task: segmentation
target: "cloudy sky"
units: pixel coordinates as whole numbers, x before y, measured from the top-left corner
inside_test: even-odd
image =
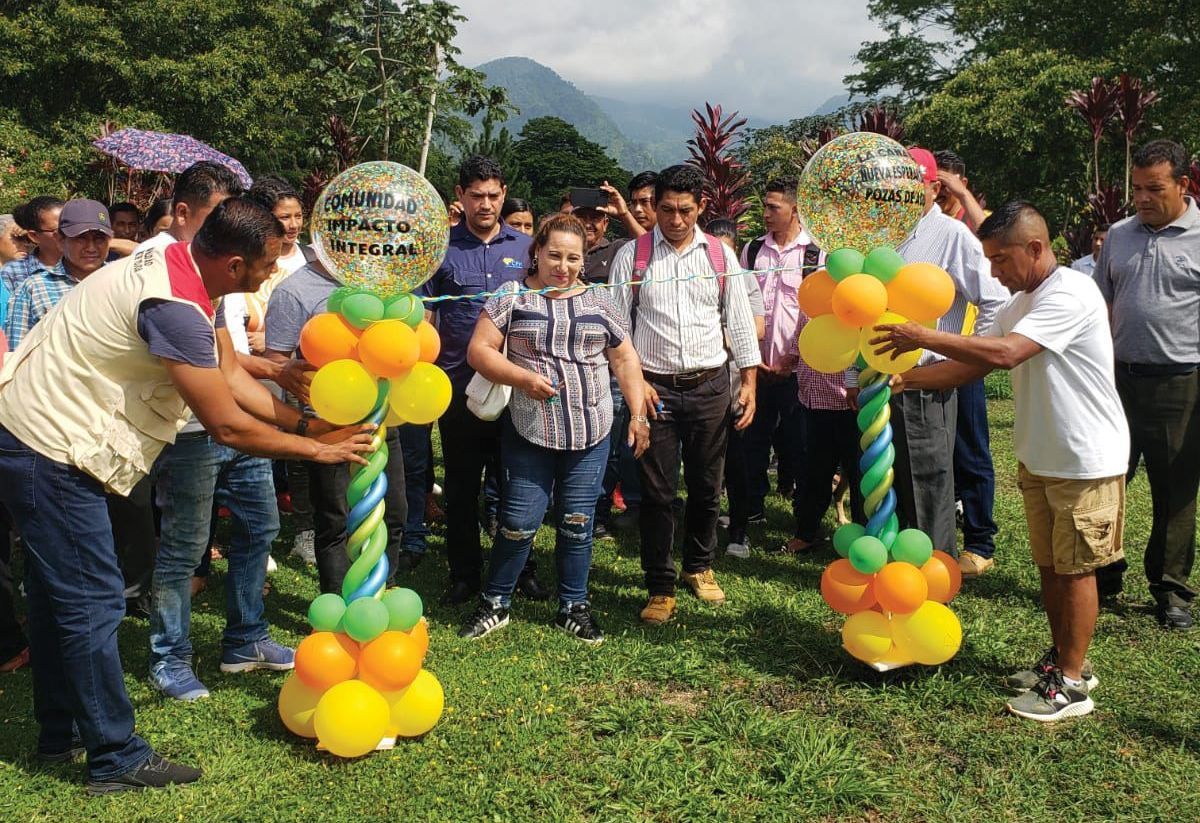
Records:
[[[693,106],[705,99],[776,121],[806,115],[832,96],[843,93],[842,78],[854,70],[853,56],[863,41],[878,39],[883,33],[867,16],[865,0],[608,0],[599,3],[576,0],[523,0],[509,4],[486,0],[457,0],[468,21],[461,26],[457,42],[467,66],[506,56],[526,56],[548,66],[585,92],[630,100],[644,100]]]

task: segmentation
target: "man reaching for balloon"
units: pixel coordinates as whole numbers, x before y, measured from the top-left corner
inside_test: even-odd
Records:
[[[906,390],[945,390],[980,378],[996,368],[1011,370],[1015,405],[1014,442],[1033,558],[1041,574],[1041,587],[1053,643],[1032,668],[1010,676],[1005,683],[1019,694],[1008,702],[1008,710],[1021,717],[1045,722],[1090,713],[1094,707],[1090,692],[1099,683],[1085,658],[1099,610],[1094,571],[1120,559],[1124,509],[1124,475],[1128,461],[1129,433],[1115,389],[1114,361],[1107,306],[1091,278],[1057,264],[1045,220],[1032,205],[1018,201],[1002,206],[980,226],[978,234],[997,280],[1013,294],[999,309],[992,324],[978,336],[968,337],[912,323],[878,325],[871,341],[875,355],[895,357],[924,347],[951,359],[903,373]]]

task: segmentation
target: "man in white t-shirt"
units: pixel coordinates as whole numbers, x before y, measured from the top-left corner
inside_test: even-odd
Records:
[[[1007,704],[1014,714],[1043,722],[1087,714],[1095,707],[1088,693],[1097,683],[1085,659],[1099,609],[1094,571],[1120,559],[1124,509],[1124,479],[1129,453],[1129,432],[1115,388],[1114,358],[1106,304],[1093,279],[1056,263],[1044,218],[1032,205],[1017,200],[1000,208],[980,226],[979,236],[997,279],[1013,293],[982,336],[962,337],[931,330],[914,323],[878,327],[880,351],[928,348],[952,359],[903,374],[905,388],[946,388],[979,378],[996,368],[1011,370],[1015,405],[1014,442],[1033,558],[1041,573],[1042,592],[1054,644],[1032,669],[1008,677],[1007,686],[1021,693]]]

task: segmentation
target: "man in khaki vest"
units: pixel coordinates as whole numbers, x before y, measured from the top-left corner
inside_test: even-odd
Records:
[[[254,292],[273,270],[283,235],[282,225],[262,206],[234,197],[214,210],[192,242],[139,251],[90,275],[50,311],[0,369],[0,501],[10,511],[26,547],[35,715],[40,725],[38,755],[45,760],[67,763],[86,749],[89,771],[88,792],[97,794],[193,782],[201,771],[166,761],[135,733],[132,708],[125,690],[116,632],[124,612],[123,583],[114,549],[104,492],[129,493],[193,412],[218,442],[243,452],[272,457],[307,459],[325,463],[364,462],[359,453],[369,449],[369,427],[334,428],[283,405],[241,368],[212,300],[235,292]]]

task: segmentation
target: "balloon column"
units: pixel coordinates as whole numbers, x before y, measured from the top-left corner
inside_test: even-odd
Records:
[[[317,370],[310,387],[310,403],[319,417],[337,425],[376,424],[367,464],[353,467],[347,494],[347,553],[351,562],[339,594],[323,593],[310,606],[309,619],[315,631],[297,649],[295,675],[286,681],[278,705],[286,726],[300,736],[317,737],[321,745],[338,756],[355,757],[377,748],[385,738],[423,735],[436,723],[442,708],[442,689],[434,676],[421,668],[429,637],[419,596],[407,589],[383,590],[389,574],[385,512],[388,425],[432,423],[450,406],[451,386],[447,375],[434,363],[441,347],[437,331],[425,318],[421,299],[410,293],[434,273],[445,256],[449,223],[438,192],[417,172],[395,163],[371,162],[346,170],[323,191],[314,211],[312,233],[320,262],[343,284],[328,297],[326,312],[314,315],[301,330],[300,352]]]
[[[277,704],[283,724],[297,736],[317,739],[319,747],[341,757],[357,757],[379,748],[390,748],[397,737],[419,737],[432,729],[442,714],[445,696],[437,678],[422,667],[429,643],[428,627],[419,595],[410,589],[392,588],[378,598],[366,597],[347,602],[335,593],[322,594],[311,602],[307,616],[314,631],[297,647],[294,672],[285,681]]]
[[[842,630],[843,645],[854,657],[882,671],[914,663],[936,665],[951,659],[962,642],[961,624],[947,605],[962,584],[959,566],[950,555],[935,550],[929,537],[917,529],[900,530],[896,513],[889,377],[915,367],[923,352],[918,350],[895,357],[879,354],[868,344],[878,325],[915,322],[933,324],[949,309],[955,297],[954,283],[945,271],[930,263],[906,263],[894,247],[908,236],[924,213],[925,194],[920,170],[900,144],[878,134],[852,133],[833,140],[816,153],[804,170],[797,194],[803,223],[818,245],[829,250],[825,268],[804,279],[799,289],[800,308],[808,317],[798,341],[800,355],[814,371],[833,374],[857,364],[864,369],[859,375],[860,483],[867,523],[843,525],[833,536],[839,558],[825,570],[819,586],[824,600],[836,611],[849,616]]]

